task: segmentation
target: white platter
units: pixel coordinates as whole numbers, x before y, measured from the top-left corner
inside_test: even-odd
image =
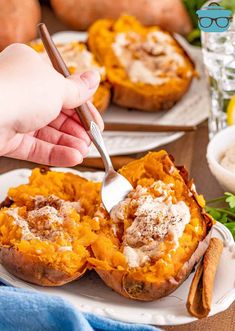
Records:
[[[208,116],[210,104],[207,86],[207,82],[204,71],[201,52],[200,48],[192,46],[186,42],[183,38],[177,35],[176,37],[193,59],[200,77],[199,79],[194,79],[189,90],[186,94],[170,111],[166,111],[154,113],[148,113],[135,110],[128,110],[111,104],[104,115],[104,120],[111,122],[131,122],[147,124],[163,124],[188,125],[196,125],[205,120]],[[109,151],[110,155],[130,154],[149,150],[171,142],[181,137],[184,133],[158,133],[106,132],[104,134],[106,144]],[[53,38],[55,42],[60,43],[72,41],[76,40],[85,41],[87,35],[83,32],[66,31],[54,34]],[[100,156],[93,145],[90,149],[89,157]]]
[[[188,292],[192,280],[193,274],[172,294],[162,299],[152,302],[139,302],[131,301],[115,293],[103,283],[95,273],[89,273],[78,281],[56,288],[44,288],[27,283],[18,279],[10,274],[0,265],[0,281],[6,284],[21,288],[36,290],[52,295],[58,295],[71,302],[74,306],[83,311],[95,313],[114,319],[127,322],[144,323],[156,325],[174,325],[188,323],[197,320],[188,314],[185,305]],[[218,223],[214,228],[212,235],[221,238],[224,242],[225,247],[223,251],[219,267],[216,275],[212,309],[210,315],[226,310],[235,299],[235,245],[231,233],[222,225]],[[27,169],[19,169],[0,175],[0,202],[5,198],[9,187],[13,187],[27,182],[31,171]],[[81,173],[77,171],[61,168],[52,169],[54,170],[67,172],[69,171],[92,180],[102,180],[103,172],[91,173],[87,172]]]

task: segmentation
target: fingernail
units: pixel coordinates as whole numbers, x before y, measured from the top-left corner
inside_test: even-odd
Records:
[[[93,89],[94,88],[98,85],[100,80],[100,76],[98,72],[99,71],[94,70],[90,70],[83,73],[82,73],[80,77],[85,84],[86,84],[89,89]]]

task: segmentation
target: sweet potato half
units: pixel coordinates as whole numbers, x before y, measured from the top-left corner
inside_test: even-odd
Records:
[[[150,27],[146,27],[140,24],[134,17],[128,16],[121,16],[118,20],[114,21],[109,19],[98,20],[89,28],[88,43],[89,48],[99,61],[106,69],[107,77],[111,84],[113,92],[113,102],[121,106],[150,112],[170,109],[185,94],[189,87],[195,73],[194,65],[184,50],[174,38],[167,32],[156,26]]]
[[[108,286],[127,298],[145,301],[157,299],[167,295],[173,291],[181,284],[204,253],[208,245],[213,221],[203,210],[203,198],[197,195],[192,181],[188,181],[185,169],[176,167],[168,154],[164,151],[148,153],[144,158],[133,162],[119,170],[133,185],[134,189],[124,201],[114,207],[110,215],[103,208],[100,199],[100,183],[92,182],[72,174],[55,172],[41,169],[34,169],[29,179],[29,183],[9,190],[7,198],[0,208],[0,261],[7,270],[16,276],[29,282],[44,286],[59,286],[82,276],[87,268],[94,269]]]
[[[104,113],[109,105],[111,96],[110,85],[107,81],[107,77],[106,70],[97,60],[93,54],[89,51],[85,43],[81,42],[74,41],[69,43],[57,44],[57,47],[63,58],[71,74],[84,72],[85,70],[95,69],[99,71],[101,78],[100,84],[96,92],[93,97],[92,101],[100,113]],[[42,42],[35,41],[30,43],[31,48],[32,47],[41,54],[43,58],[49,60],[45,51]]]
[[[29,183],[9,190],[8,199],[2,205],[0,212],[0,261],[5,268],[14,275],[26,281],[43,286],[59,286],[78,278],[82,276],[87,268],[87,260],[90,255],[90,245],[96,238],[97,223],[92,218],[94,211],[94,207],[99,201],[99,192],[100,184],[90,182],[80,177],[69,173],[45,172],[35,169],[29,179]]]
[[[91,246],[94,256],[89,261],[106,284],[121,295],[131,299],[146,301],[154,300],[166,296],[177,288],[187,277],[206,250],[209,243],[213,221],[205,212],[203,208],[203,198],[196,194],[193,183],[188,181],[186,171],[182,168],[178,170],[165,150],[157,153],[150,153],[141,159],[124,166],[120,171],[134,186],[135,191],[117,211],[116,216],[111,218],[102,208],[96,213],[100,223],[97,240],[93,242]],[[174,207],[179,203],[187,207],[190,214],[188,222],[182,230],[175,244],[168,228],[168,233],[163,237],[159,237],[158,228],[152,228],[153,224],[148,223],[149,214],[145,214],[144,206],[148,205],[151,211],[151,205],[157,199],[164,200],[169,198]],[[143,260],[141,265],[135,267],[136,259],[135,253],[140,251],[145,245],[148,256],[148,248],[153,253],[148,260]],[[131,228],[137,219],[136,198],[139,189],[147,192],[138,207],[141,211],[136,228]],[[159,214],[159,221],[155,226],[162,227]],[[128,244],[129,253],[125,255],[126,244]],[[165,196],[164,186],[170,188]],[[158,243],[152,251],[151,246],[157,241]],[[149,240],[150,245],[146,247],[146,240]],[[151,235],[150,239],[147,235],[148,230]],[[158,207],[162,208],[161,201]],[[143,227],[140,225],[144,220]]]

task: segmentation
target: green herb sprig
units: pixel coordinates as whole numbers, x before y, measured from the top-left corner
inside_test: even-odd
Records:
[[[209,201],[207,201],[206,207],[206,211],[217,221],[221,223],[227,227],[231,232],[233,236],[233,237],[235,241],[235,195],[231,193],[227,192],[225,192],[223,196]]]
[[[191,19],[193,25],[193,29],[187,37],[187,40],[192,44],[196,46],[200,46],[200,35],[201,33],[198,27],[198,20],[197,16],[196,11],[201,8],[206,1],[207,0],[183,0],[183,2],[186,8]]]

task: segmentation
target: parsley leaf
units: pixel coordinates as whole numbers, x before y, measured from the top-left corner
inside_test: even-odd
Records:
[[[210,201],[207,201],[206,208],[206,212],[210,214],[215,220],[223,224],[229,229],[233,236],[233,237],[235,241],[235,195],[229,192],[225,192],[223,197],[219,197]]]
[[[225,201],[228,203],[230,208],[235,208],[235,195],[231,194],[233,193],[225,192],[224,194],[226,197]]]
[[[207,212],[216,220],[220,219],[221,218],[221,214],[220,212],[216,210],[216,208],[206,206],[206,212]]]
[[[233,237],[235,241],[235,222],[230,222],[232,223],[226,223],[225,226],[229,229],[233,236]]]
[[[220,219],[220,222],[224,224],[228,222],[228,220],[229,220],[227,215],[225,212]]]

